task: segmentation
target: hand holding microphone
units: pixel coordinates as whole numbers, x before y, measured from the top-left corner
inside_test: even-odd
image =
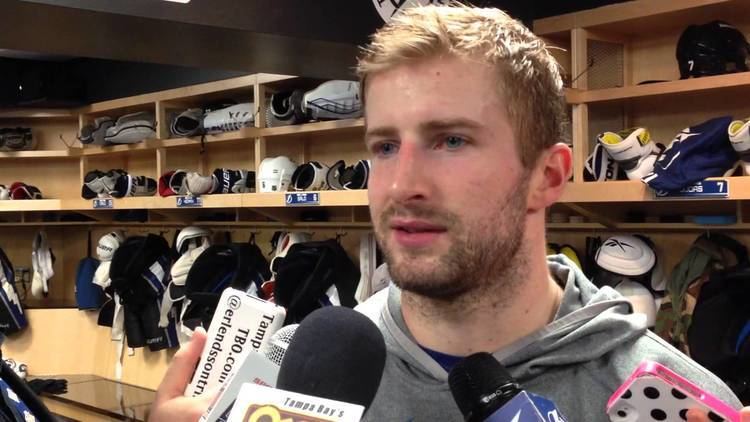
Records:
[[[148,418],[149,422],[196,422],[208,406],[213,397],[212,393],[197,397],[185,397],[183,394],[189,382],[201,356],[202,351],[206,342],[206,332],[200,327],[194,333],[191,341],[181,347],[179,351],[175,354],[158,390]]]
[[[379,329],[364,315],[344,307],[325,307],[317,310],[307,316],[298,327],[284,355],[276,384],[276,389],[247,383],[243,387],[229,417],[229,422],[251,420],[255,417],[277,415],[281,420],[298,421],[358,421],[366,408],[372,403],[380,384],[386,357],[385,343]]]
[[[271,340],[265,354],[252,352],[247,360],[242,363],[234,376],[225,381],[224,389],[209,411],[205,412],[213,398],[212,394],[192,398],[182,396],[203,352],[205,356],[206,333],[198,330],[192,340],[177,353],[161,385],[149,420],[156,422],[197,421],[203,413],[205,420],[221,420],[227,416],[223,410],[233,402],[228,420],[243,420],[254,412],[275,412],[292,421],[298,420],[313,421],[317,420],[358,421],[365,409],[371,404],[379,387],[386,360],[385,342],[379,329],[364,315],[344,307],[329,307],[320,309],[307,316],[297,329],[288,329],[284,339]],[[270,366],[277,364],[282,356],[277,380]],[[284,343],[289,343],[284,352]]]
[[[157,392],[157,397],[152,407],[151,421],[158,422],[197,421],[213,401],[220,387],[248,358],[247,372],[269,374],[275,380],[274,366],[266,362],[262,354],[269,339],[281,326],[284,319],[284,309],[251,296],[242,291],[227,287],[223,292],[210,326],[208,336],[202,329],[194,334],[190,342],[182,347],[175,355]]]

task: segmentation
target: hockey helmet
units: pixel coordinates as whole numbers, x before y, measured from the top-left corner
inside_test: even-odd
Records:
[[[351,166],[347,166],[343,160],[338,160],[328,171],[326,179],[329,188],[333,190],[345,190],[366,189],[369,177],[370,167],[370,160],[360,160],[355,164]]]
[[[328,166],[317,161],[310,161],[298,167],[292,176],[291,183],[295,190],[301,191],[308,190],[323,190],[328,188],[326,179],[329,168]]]
[[[746,60],[750,51],[750,47],[744,35],[735,27],[723,21],[713,21],[702,25],[690,25],[682,33],[677,44],[676,53],[681,79],[729,73],[735,71],[748,71]],[[728,63],[734,64],[734,69],[726,67]]]
[[[259,168],[260,192],[282,192],[287,190],[290,185],[292,177],[297,167],[297,165],[289,158],[285,156],[276,156],[278,157],[266,158],[261,162]]]
[[[595,256],[597,271],[592,281],[599,287],[606,286],[614,287],[626,280],[635,281],[641,284],[653,292],[657,291],[655,284],[660,284],[661,280],[652,279],[652,272],[656,266],[657,257],[652,245],[647,238],[635,235],[616,235],[605,240],[598,249]]]

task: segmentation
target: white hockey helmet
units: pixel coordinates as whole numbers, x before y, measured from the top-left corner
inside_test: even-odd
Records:
[[[640,276],[652,270],[656,262],[656,256],[653,249],[643,240],[637,236],[629,235],[617,235],[609,238],[602,244],[596,254],[596,262],[598,266],[608,271],[618,274],[628,276]]]
[[[287,191],[290,186],[292,177],[297,167],[297,165],[289,158],[285,156],[278,156],[266,158],[262,161],[259,167],[259,172],[260,192],[282,192]]]
[[[620,283],[626,280],[638,282],[645,287],[656,297],[662,296],[666,282],[660,267],[657,255],[652,242],[648,238],[638,235],[619,235],[607,238],[597,251],[595,259],[598,269],[592,281],[599,287],[606,286],[616,287]]]

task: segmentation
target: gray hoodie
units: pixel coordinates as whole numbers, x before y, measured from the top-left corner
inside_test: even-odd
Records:
[[[663,364],[736,408],[742,406],[734,394],[719,379],[647,329],[644,315],[633,314],[629,303],[609,286],[598,290],[566,257],[559,255],[547,258],[550,271],[564,287],[563,299],[553,322],[493,354],[527,390],[551,399],[570,422],[587,421],[608,421],[605,411],[606,403],[611,394],[623,383],[642,360],[649,359]],[[406,327],[400,309],[400,290],[392,285],[357,308],[376,322],[384,335],[388,351],[386,365],[379,390],[363,421],[463,421],[462,416],[453,399],[447,381],[447,372],[418,346]]]

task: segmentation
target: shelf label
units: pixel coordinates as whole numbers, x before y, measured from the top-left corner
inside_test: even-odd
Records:
[[[184,196],[176,196],[176,205],[178,208],[189,207],[202,207],[202,197]]]
[[[98,199],[93,199],[93,208],[96,209],[112,209],[113,207],[113,199],[111,198],[96,198]]]
[[[655,191],[655,198],[660,199],[683,198],[705,198],[728,197],[728,180],[724,179],[718,180],[708,180],[700,181],[685,187],[678,191]]]
[[[317,192],[302,192],[300,193],[285,193],[285,202],[286,206],[301,206],[320,205],[320,194]]]

